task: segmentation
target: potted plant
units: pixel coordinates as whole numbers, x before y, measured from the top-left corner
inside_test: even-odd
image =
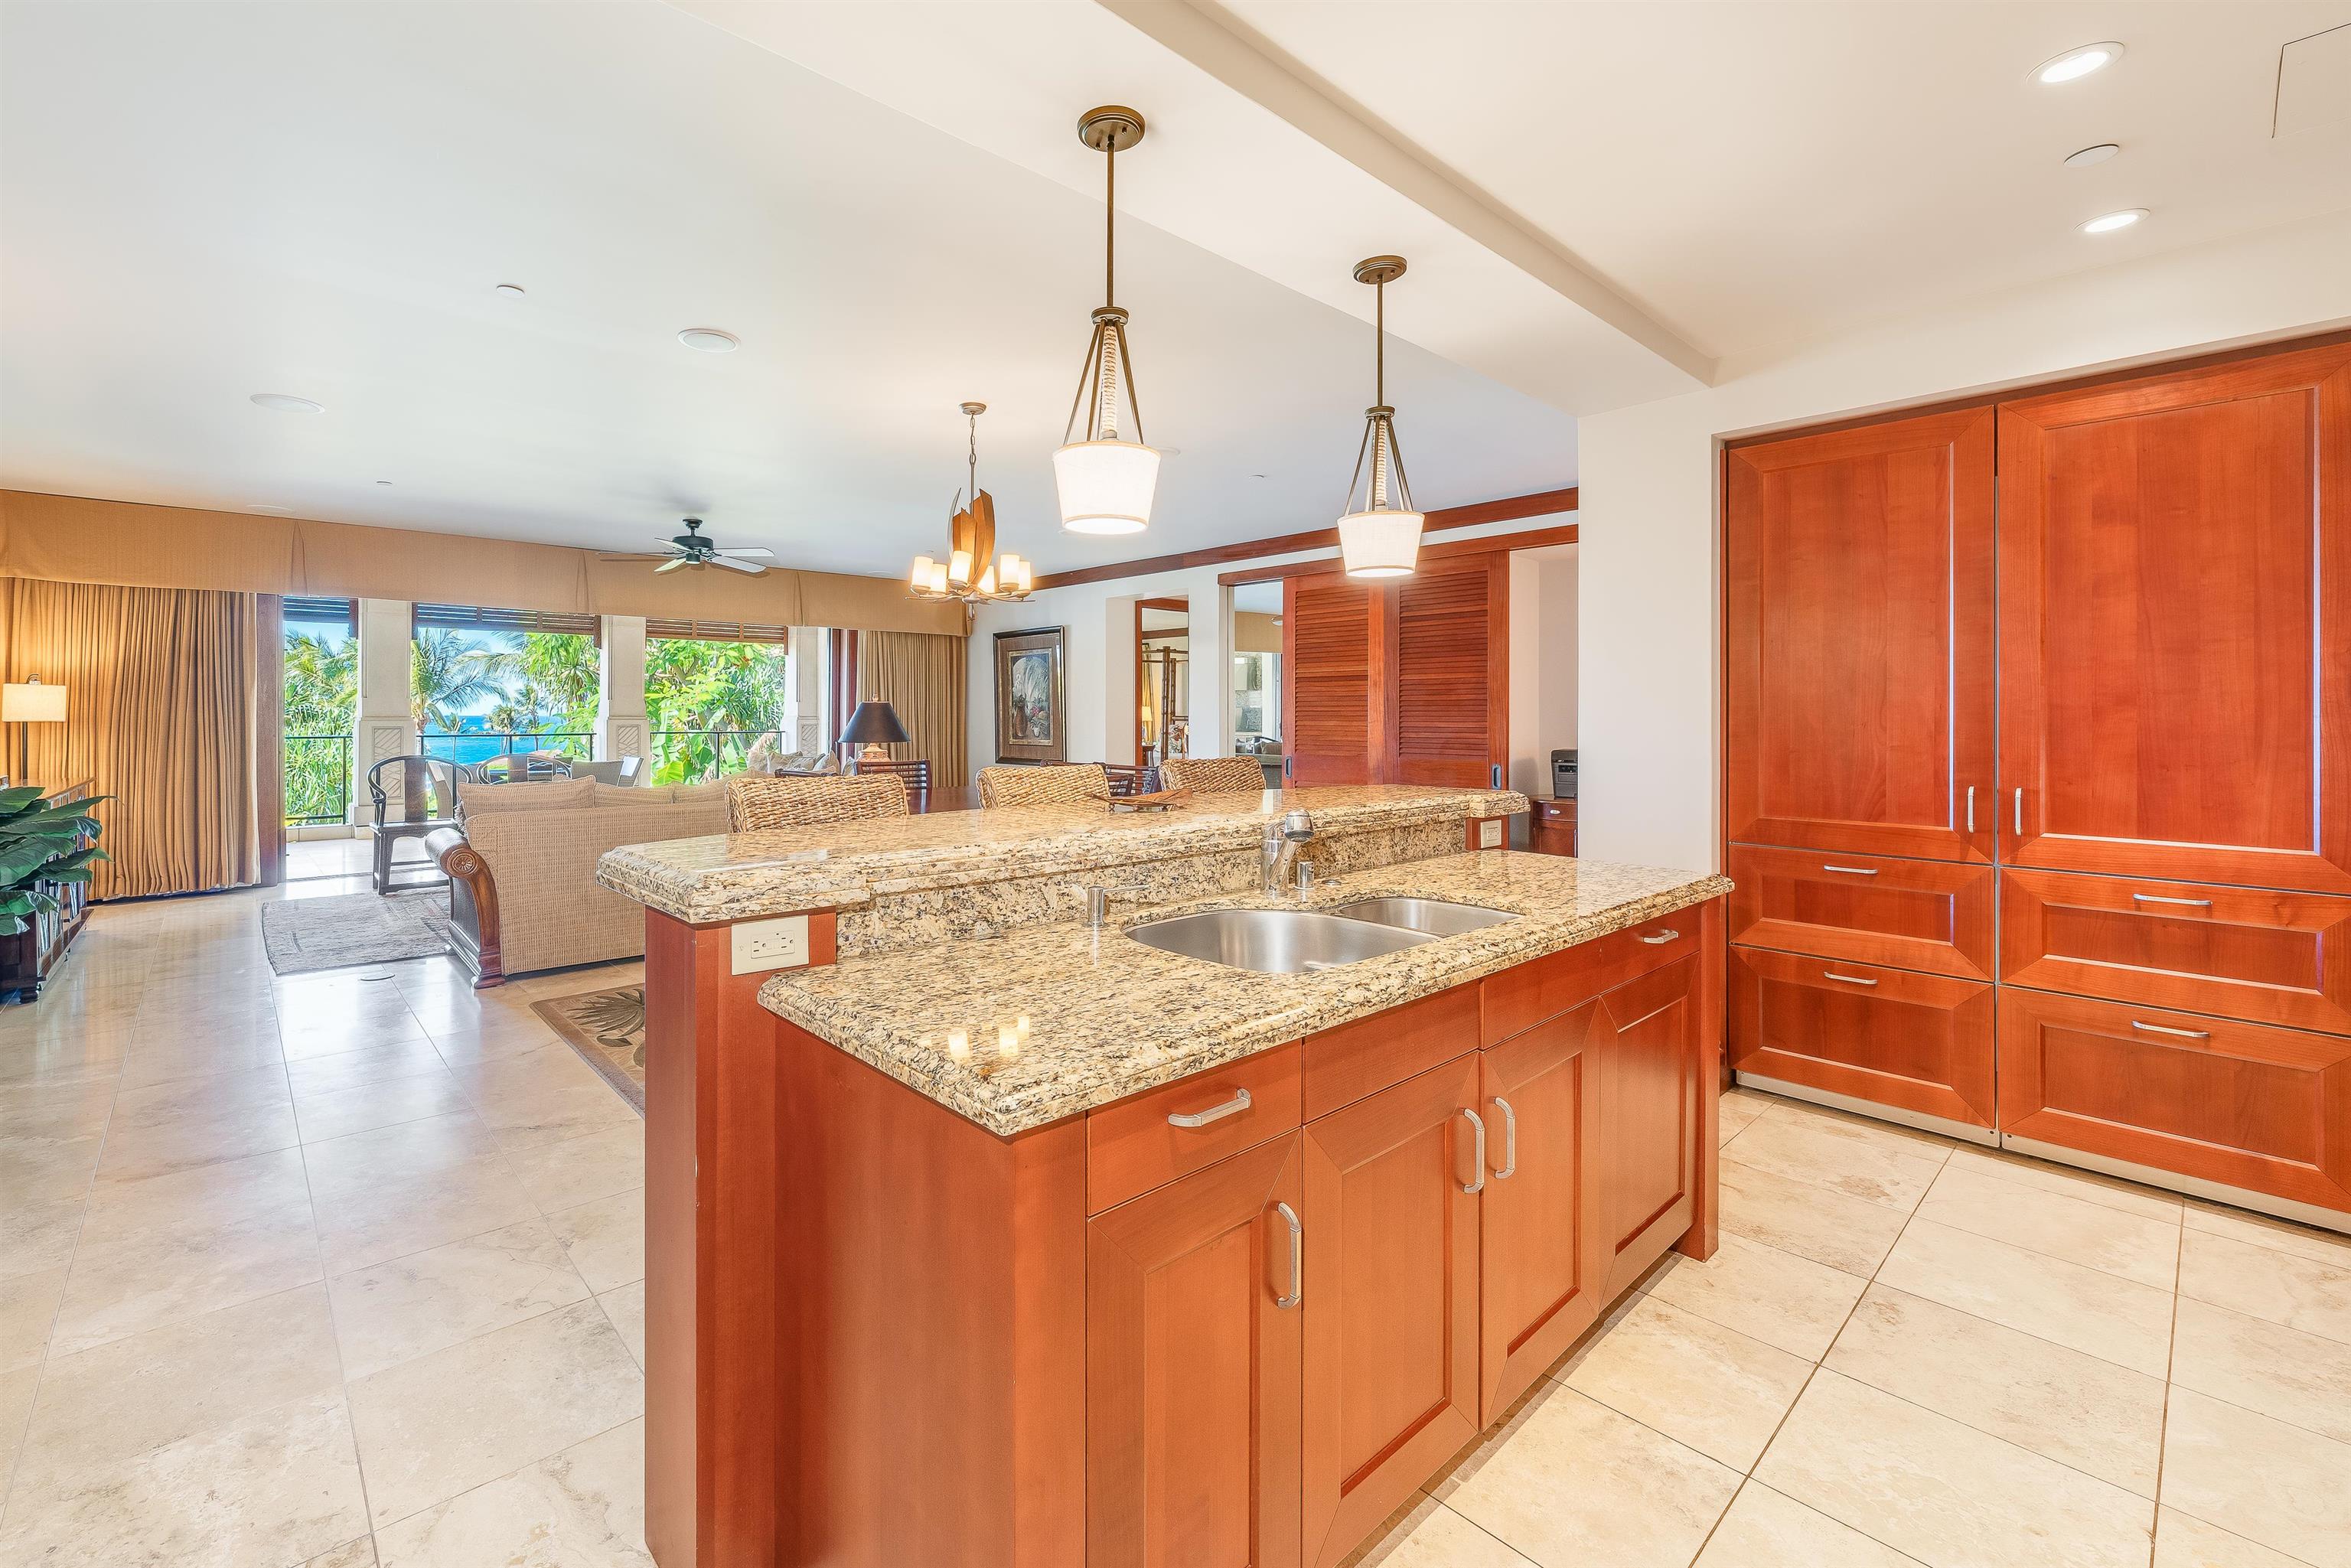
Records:
[[[26,932],[35,913],[55,913],[58,902],[40,883],[89,883],[93,862],[110,857],[92,841],[103,829],[89,810],[110,797],[96,797],[63,804],[51,804],[37,785],[0,789],[0,934],[12,935]]]

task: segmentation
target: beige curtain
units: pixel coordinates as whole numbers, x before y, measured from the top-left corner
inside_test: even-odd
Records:
[[[968,784],[967,664],[968,643],[965,637],[868,631],[858,637],[856,701],[877,700],[890,702],[911,737],[911,743],[888,748],[900,760],[929,759],[935,788],[959,789]]]
[[[68,687],[68,722],[29,726],[7,737],[11,763],[24,756],[23,781],[56,787],[88,779],[96,793],[114,798],[98,810],[110,859],[95,865],[91,893],[98,899],[193,892],[250,883],[260,880],[260,806],[256,797],[256,600],[253,594],[198,590],[102,586],[17,579],[8,584],[6,679],[38,679]]]

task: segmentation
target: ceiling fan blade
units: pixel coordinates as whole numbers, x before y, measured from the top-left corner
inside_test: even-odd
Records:
[[[767,568],[755,562],[733,559],[726,553],[719,553],[709,557],[708,564],[747,574],[763,574]]]
[[[720,549],[716,553],[720,555],[751,559],[771,559],[775,558],[775,552],[768,549],[758,547]]]
[[[678,556],[655,568],[655,574],[670,572],[693,564],[690,559],[683,556]]]

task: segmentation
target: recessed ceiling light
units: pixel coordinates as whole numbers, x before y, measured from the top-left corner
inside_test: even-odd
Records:
[[[2044,62],[2032,72],[2033,79],[2044,85],[2057,85],[2078,79],[2111,65],[2124,54],[2124,47],[2120,42],[2104,41],[2070,49]]]
[[[2118,144],[2109,142],[2085,147],[2065,157],[2063,161],[2064,166],[2077,168],[2088,167],[2102,163],[2116,156],[2121,150]]]
[[[678,340],[686,347],[708,353],[725,353],[733,351],[740,346],[740,340],[732,333],[718,329],[699,327],[686,329],[678,333]]]
[[[325,405],[313,400],[294,395],[276,392],[257,392],[250,396],[251,402],[262,407],[280,412],[314,413],[322,413]]]
[[[2082,232],[2092,235],[2099,235],[2117,231],[2134,225],[2148,214],[2148,210],[2134,208],[2109,213],[2088,220],[2080,225]]]
[[[522,296],[527,292],[523,286],[512,283],[500,283],[495,286],[495,291],[510,296]]]
[[[374,482],[377,486],[392,486],[393,482],[388,479],[378,479]]]

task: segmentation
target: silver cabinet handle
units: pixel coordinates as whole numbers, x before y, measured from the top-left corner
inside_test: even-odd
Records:
[[[2015,836],[2021,839],[2024,834],[2023,815],[2023,800],[2024,790],[2022,785],[2015,788],[2013,799],[2013,823]]]
[[[1680,933],[1673,929],[1666,929],[1653,936],[1644,936],[1637,939],[1645,945],[1663,945],[1678,939]]]
[[[1463,1184],[1461,1190],[1471,1195],[1483,1191],[1486,1182],[1487,1135],[1484,1121],[1472,1108],[1458,1107],[1458,1113],[1469,1121],[1475,1130],[1474,1162],[1478,1178],[1471,1184]]]
[[[2186,1030],[2152,1024],[2133,1019],[2131,1022],[2132,1029],[2175,1037],[2191,1039],[2210,1039],[2210,1031]]]
[[[1970,835],[1976,831],[1975,803],[1976,787],[1971,785],[1966,789],[1966,829]]]
[[[1823,863],[1822,871],[1834,873],[1873,877],[1880,873],[1878,868],[1859,868]]]
[[[1278,1295],[1275,1304],[1279,1310],[1294,1310],[1302,1301],[1302,1225],[1296,1213],[1286,1202],[1277,1202],[1275,1208],[1288,1225],[1290,1243],[1290,1283],[1288,1294]]]
[[[1504,1120],[1504,1162],[1502,1166],[1492,1173],[1496,1179],[1508,1179],[1515,1174],[1516,1163],[1516,1122],[1515,1110],[1504,1097],[1498,1095],[1492,1097],[1492,1103],[1502,1113]]]
[[[1196,1128],[1248,1110],[1252,1103],[1247,1088],[1236,1090],[1233,1099],[1197,1112],[1167,1114],[1166,1120],[1170,1125],[1184,1128]]]
[[[2134,901],[2194,907],[2210,908],[2214,903],[2211,899],[2192,899],[2134,893],[2131,896]]]
[[[1825,979],[1866,987],[1876,987],[1880,982],[1876,978],[1858,977],[1823,970],[1823,975]]]

